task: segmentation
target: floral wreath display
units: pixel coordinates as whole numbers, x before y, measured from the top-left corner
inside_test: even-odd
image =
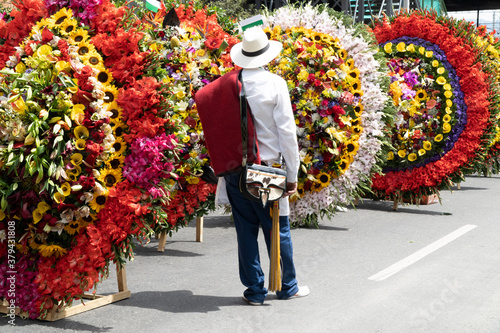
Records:
[[[471,26],[463,22],[459,24],[450,18],[437,17],[435,13],[415,11],[411,13],[400,13],[395,17],[375,22],[372,29],[386,54],[391,82],[389,93],[397,110],[393,131],[391,135],[393,151],[389,152],[383,172],[373,177],[372,191],[376,197],[392,200],[406,199],[414,203],[424,196],[438,193],[439,189],[461,181],[464,175],[476,171],[483,160],[486,149],[490,141],[493,122],[496,111],[492,102],[492,81],[484,69],[489,65],[480,62],[480,49],[472,42],[464,37],[464,29]]]
[[[215,185],[207,183],[203,175],[208,165],[208,152],[205,145],[202,128],[194,101],[194,96],[198,90],[233,68],[227,50],[239,40],[230,34],[236,28],[236,24],[223,15],[217,15],[215,9],[199,8],[193,3],[183,4],[173,1],[169,6],[174,9],[178,22],[174,25],[161,25],[163,21],[172,17],[172,13],[165,14],[162,10],[148,20],[153,24],[145,25],[149,38],[147,42],[154,55],[153,65],[144,74],[159,83],[159,94],[164,101],[161,107],[166,114],[164,118],[177,125],[167,130],[178,139],[177,147],[181,164],[175,168],[178,178],[173,187],[169,188],[170,196],[164,211],[170,227],[177,226],[181,220],[184,224],[195,216],[202,216],[215,209]],[[126,93],[122,104],[133,112],[138,109],[133,104],[136,97],[132,94]],[[144,122],[144,117],[139,114],[135,118],[138,123]],[[140,95],[144,92],[144,88],[134,90]],[[144,104],[144,109],[147,110],[152,106]],[[136,152],[142,154],[141,149]],[[138,178],[144,178],[143,174]]]
[[[500,105],[500,39],[494,36],[493,32],[487,33],[486,27],[483,26],[474,30],[476,36],[477,36],[475,41],[482,50],[483,48],[483,61],[489,65],[487,69],[490,76],[492,89],[492,95],[490,100],[493,105]],[[488,149],[485,162],[478,167],[478,173],[482,174],[486,176],[500,173],[500,111],[496,115],[496,122],[494,120],[492,137]]]
[[[297,126],[301,165],[299,170],[298,193],[291,198],[290,222],[296,226],[317,226],[319,217],[332,215],[338,206],[346,205],[358,197],[364,188],[370,187],[370,178],[378,169],[377,164],[382,148],[385,123],[390,117],[386,107],[388,95],[382,90],[385,73],[379,61],[374,56],[377,52],[377,45],[351,27],[344,25],[340,19],[335,18],[326,11],[309,4],[301,7],[285,6],[265,16],[265,29],[270,38],[282,42],[284,48],[280,57],[269,65],[269,69],[287,79]]]
[[[43,318],[53,306],[63,307],[69,305],[107,276],[111,260],[122,264],[133,257],[133,237],[143,243],[156,230],[176,230],[202,211],[209,209],[215,187],[199,179],[200,165],[206,161],[200,139],[194,112],[182,103],[192,106],[191,97],[182,98],[181,90],[189,87],[189,83],[178,83],[175,71],[160,70],[158,78],[153,75],[158,69],[159,52],[142,23],[127,7],[117,7],[108,0],[75,2],[71,0],[54,2],[48,1],[23,1],[2,21],[1,46],[9,52],[0,75],[0,100],[2,112],[0,118],[0,156],[2,192],[0,222],[0,270],[5,277],[10,270],[17,272],[15,304],[31,318]],[[26,15],[30,27],[20,36],[16,33],[21,15]],[[7,297],[9,287],[3,279],[0,283],[0,297]],[[27,14],[35,8],[49,8],[50,17],[45,11],[36,12],[41,16]],[[16,36],[17,47],[7,48],[7,41],[14,43],[8,36]],[[198,19],[204,14],[196,11]],[[184,53],[189,59],[194,54]]]

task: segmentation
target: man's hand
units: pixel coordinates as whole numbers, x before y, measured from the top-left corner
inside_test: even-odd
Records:
[[[284,195],[286,197],[291,195],[297,191],[297,183],[295,182],[293,183],[287,182],[286,191]]]

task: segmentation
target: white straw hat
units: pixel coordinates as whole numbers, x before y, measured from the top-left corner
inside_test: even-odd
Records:
[[[277,41],[269,41],[265,32],[259,27],[253,27],[248,29],[244,32],[243,41],[233,46],[230,53],[232,61],[238,66],[244,68],[258,68],[268,63],[277,56],[278,56],[282,48],[282,44]]]

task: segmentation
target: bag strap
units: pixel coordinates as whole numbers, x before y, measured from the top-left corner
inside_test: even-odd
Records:
[[[239,93],[240,109],[241,126],[242,142],[242,167],[246,166],[248,158],[247,154],[248,146],[248,130],[247,107],[247,103],[246,94],[242,77],[242,73],[243,69],[238,73],[238,80],[241,84],[241,89]]]

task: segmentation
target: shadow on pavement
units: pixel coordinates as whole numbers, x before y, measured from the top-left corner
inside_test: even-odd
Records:
[[[131,298],[115,303],[116,306],[137,307],[143,309],[152,309],[174,313],[205,313],[215,311],[219,311],[221,306],[243,306],[247,305],[241,297],[227,297],[217,296],[195,295],[189,290],[178,290],[165,292],[159,291],[148,291],[133,293]]]
[[[48,321],[37,320],[23,319],[19,317],[16,317],[15,322],[15,327],[19,328],[21,327],[38,325],[37,326],[40,330],[42,325],[45,328],[56,328],[66,330],[73,332],[92,332],[99,333],[110,332],[115,329],[112,327],[100,327],[88,324],[75,321],[69,318],[65,318],[55,321],[50,322]],[[7,325],[7,318],[0,318],[0,326],[3,326],[3,320],[6,320]],[[31,331],[36,332],[37,328],[33,327]],[[1,332],[4,332],[3,328]],[[7,327],[7,332],[9,332],[8,329]],[[16,332],[14,327],[15,330],[11,332]]]
[[[146,246],[136,245],[134,252],[135,256],[153,257],[158,256],[187,257],[197,257],[204,256],[204,254],[187,251],[183,251],[174,249],[165,248],[164,252],[157,251],[158,246],[157,243],[151,243]],[[169,241],[170,244],[176,241]]]
[[[392,211],[395,213],[406,213],[422,215],[433,215],[437,216],[446,215],[452,215],[445,213],[441,212],[422,209],[420,208],[427,205],[411,205],[399,204],[397,211],[393,210],[393,201],[365,201],[359,204],[356,208],[358,210],[365,210],[388,211]],[[409,207],[419,207],[417,208],[407,208]],[[432,205],[439,205],[438,203]]]

